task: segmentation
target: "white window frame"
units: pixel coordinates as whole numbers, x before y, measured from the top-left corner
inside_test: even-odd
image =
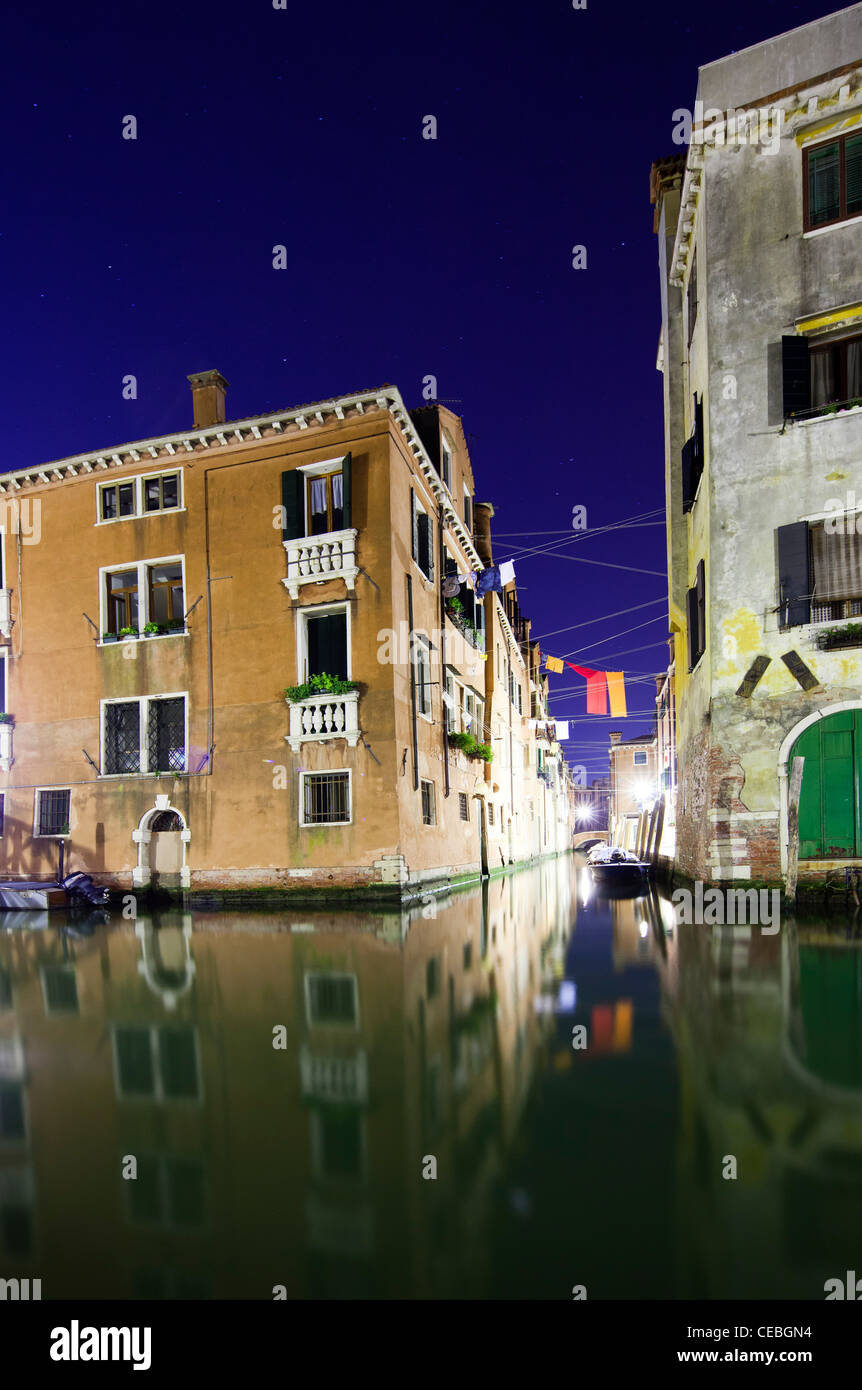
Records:
[[[303,984],[307,1027],[312,1028],[328,1028],[349,1029],[359,1030],[360,1024],[360,996],[357,972],[347,971],[312,969],[304,971]],[[343,978],[349,978],[353,984],[354,1010],[354,1018],[352,1022],[329,1021],[316,1020],[312,1017],[310,980],[320,976]]]
[[[72,814],[71,787],[62,785],[52,786],[37,786],[34,790],[34,828],[33,835],[34,839],[52,840],[57,839],[71,839]],[[40,833],[39,828],[40,797],[43,792],[62,792],[69,792],[69,833],[57,835],[48,835]]]
[[[469,824],[471,820],[470,813],[470,800],[467,794],[462,791],[458,791],[459,803],[459,824]],[[466,815],[462,815],[462,807],[466,807]]]
[[[120,474],[109,476],[98,481],[96,491],[97,526],[114,524],[153,516],[170,515],[185,511],[183,469],[181,465],[176,467],[127,476]],[[177,506],[173,508],[163,508],[153,511],[143,510],[144,483],[150,479],[177,475],[178,482],[177,493]],[[135,510],[128,516],[109,518],[101,518],[101,497],[103,489],[129,483],[133,485]]]
[[[191,1097],[176,1097],[167,1095],[164,1091],[156,1035],[163,1029],[169,1030],[172,1024],[151,1024],[129,1020],[125,1021],[114,1021],[110,1024],[114,1086],[117,1098],[127,1103],[146,1105],[157,1103],[181,1106],[202,1106],[204,1099],[204,1080],[201,1062],[200,1042],[197,1025],[182,1024],[183,1028],[190,1025],[193,1037],[196,1074],[196,1094]],[[126,1093],[122,1088],[116,1034],[118,1029],[127,1031],[133,1029],[146,1031],[149,1035],[151,1060],[153,1064],[154,1090],[148,1094]]]
[[[9,695],[8,679],[9,675],[9,664],[8,660],[9,654],[8,648],[0,649],[0,661],[2,661],[2,698],[0,698],[0,712],[8,713]]]
[[[635,749],[633,752],[633,766],[643,767],[648,765],[648,759],[647,750],[643,749]]]
[[[137,704],[139,708],[139,750],[140,770],[135,773],[100,773],[100,779],[111,780],[127,778],[160,776],[165,777],[175,777],[188,775],[189,755],[189,691],[177,691],[130,697],[106,698],[100,700],[100,769],[104,763],[105,751],[105,729],[106,717],[105,710],[108,705],[127,704]],[[181,698],[184,702],[184,721],[185,767],[182,772],[172,771],[151,772],[147,770],[148,738],[149,704],[156,701]]]
[[[309,530],[308,499],[307,482],[311,479],[342,471],[344,462],[348,454],[343,454],[336,458],[319,463],[298,465],[296,471],[304,475],[303,494],[303,513],[304,539],[322,540],[324,535],[339,533],[323,533],[311,539]]]
[[[428,723],[433,723],[432,694],[432,680],[431,643],[429,637],[423,633],[413,631],[413,656],[415,676],[415,685],[417,696],[416,713]],[[427,709],[421,709],[419,702],[419,693],[423,685],[419,679],[422,662],[420,658],[420,653],[424,655],[428,679],[424,683],[424,688],[427,701]]]
[[[473,530],[473,498],[468,488],[465,483],[463,488],[464,508],[463,506],[465,527],[471,534]],[[468,509],[469,511],[469,522],[468,519]]]
[[[99,568],[99,646],[113,645],[104,643],[103,635],[107,630],[107,576],[136,569],[138,585],[138,636],[142,636],[145,625],[151,620],[149,614],[149,587],[146,573],[148,569],[162,565],[180,563],[181,569],[184,610],[188,612],[187,605],[186,570],[184,553],[132,561],[125,564],[113,564]],[[159,640],[166,637],[189,636],[185,627],[177,632],[154,635],[146,640]]]
[[[420,779],[420,810],[422,806],[421,798],[423,785],[431,788],[430,797],[430,801],[431,819],[427,823],[424,819],[424,810],[422,817],[422,825],[429,828],[437,825],[436,786],[434,780],[425,778],[427,779]]]
[[[337,602],[328,604],[303,606],[297,609],[296,622],[296,642],[298,683],[303,684],[307,678],[306,674],[308,655],[307,629],[308,619],[341,612],[346,613],[346,641],[347,651],[346,655],[347,673],[346,679],[352,680],[352,623],[351,604],[343,602]]]
[[[352,768],[328,768],[310,771],[300,771],[299,776],[299,827],[323,830],[349,825],[353,823],[353,809]],[[345,773],[348,777],[348,819],[340,821],[312,821],[308,822],[304,820],[305,796],[305,782],[307,778]]]

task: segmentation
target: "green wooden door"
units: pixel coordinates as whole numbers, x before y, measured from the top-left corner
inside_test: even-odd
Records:
[[[829,716],[806,729],[794,746],[787,765],[790,772],[794,756],[804,756],[805,760],[799,818],[800,858],[842,858],[862,855],[862,821],[860,817],[860,761],[862,757],[862,710],[852,710]]]

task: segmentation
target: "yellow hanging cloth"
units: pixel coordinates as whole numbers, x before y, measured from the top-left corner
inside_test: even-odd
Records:
[[[551,656],[546,656],[545,665],[546,670],[557,674],[562,673],[564,669],[564,665],[562,660]]]
[[[605,672],[606,677],[611,717],[627,717],[627,710],[625,693],[624,672]]]

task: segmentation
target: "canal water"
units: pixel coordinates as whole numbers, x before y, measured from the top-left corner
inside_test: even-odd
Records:
[[[135,919],[0,918],[0,1277],[41,1278],[43,1298],[214,1299],[428,1298],[587,1299],[824,1298],[824,1283],[862,1265],[862,939],[843,916],[763,934],[759,928],[679,926],[659,893],[613,900],[597,895],[582,857],[548,861],[407,913],[169,913]]]

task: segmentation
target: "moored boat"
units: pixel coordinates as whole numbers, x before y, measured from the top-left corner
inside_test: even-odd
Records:
[[[594,881],[604,886],[637,884],[647,877],[649,865],[639,860],[635,854],[620,847],[601,844],[596,846],[587,854],[588,862]]]

